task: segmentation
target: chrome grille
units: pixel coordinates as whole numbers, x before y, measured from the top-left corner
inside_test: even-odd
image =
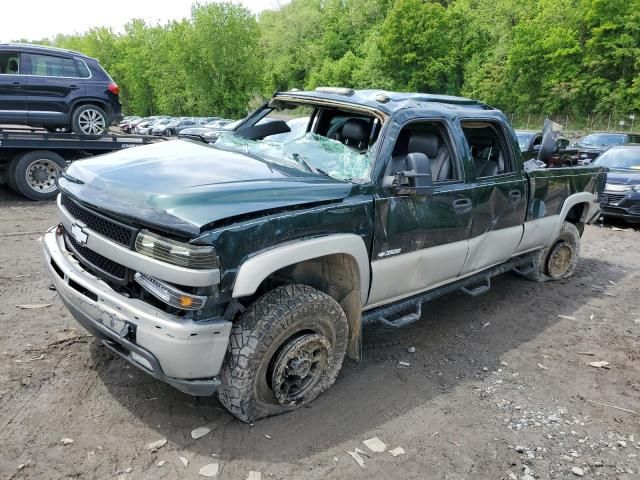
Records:
[[[62,205],[73,218],[82,222],[93,231],[122,245],[132,249],[137,231],[136,228],[117,222],[80,205],[69,197],[63,194],[61,200]]]
[[[601,203],[606,204],[614,204],[614,205],[619,203],[627,197],[627,193],[612,193],[604,192],[601,198]]]
[[[102,277],[105,275],[107,280],[115,281],[118,283],[127,283],[128,279],[128,269],[124,266],[117,263],[93,251],[86,247],[81,245],[66,231],[64,237],[68,247],[84,267]]]

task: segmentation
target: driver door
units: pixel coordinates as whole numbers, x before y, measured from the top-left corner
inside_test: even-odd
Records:
[[[467,253],[473,212],[473,191],[466,183],[461,158],[450,134],[450,126],[441,121],[423,120],[406,124],[397,132],[388,134],[386,138],[397,138],[391,152],[382,187],[375,195],[375,231],[372,252],[372,283],[368,304],[369,308],[413,295],[456,279],[462,270]],[[409,153],[424,153],[432,162],[434,189],[432,197],[410,195],[400,196],[387,184],[394,174],[395,166]],[[449,165],[448,173],[442,175],[443,154]]]

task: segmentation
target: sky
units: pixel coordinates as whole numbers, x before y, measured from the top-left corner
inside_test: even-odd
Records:
[[[19,39],[36,40],[54,36],[59,33],[66,34],[81,33],[93,27],[102,26],[112,27],[116,31],[121,31],[125,23],[134,18],[142,18],[152,23],[165,23],[166,21],[188,17],[190,13],[190,9],[195,0],[23,0],[0,0],[1,5],[0,9],[1,13],[0,42],[6,42]],[[287,0],[231,0],[235,3],[243,4],[255,13],[282,5]],[[200,0],[200,3],[208,3],[215,0]]]

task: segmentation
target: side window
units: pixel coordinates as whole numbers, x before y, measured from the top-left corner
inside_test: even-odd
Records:
[[[30,54],[31,71],[29,73],[32,75],[54,77],[72,77],[79,78],[81,76],[78,70],[76,61],[73,59],[49,55]]]
[[[74,59],[79,77],[82,78],[87,78],[91,77],[91,73],[88,68],[84,61],[83,61],[79,59]]]
[[[392,158],[387,169],[386,176],[394,175],[398,172],[407,170],[406,158],[409,153],[424,153],[431,161],[432,176],[434,183],[457,181],[463,179],[459,163],[456,159],[455,152],[451,146],[450,139],[444,124],[437,121],[421,121],[411,123],[402,128],[392,152]]]
[[[0,74],[12,75],[16,75],[20,74],[20,55],[15,52],[0,52]]]
[[[502,128],[498,123],[489,121],[462,121],[461,125],[470,150],[475,169],[476,178],[488,177],[512,173],[515,172],[515,166],[510,150],[507,145]]]

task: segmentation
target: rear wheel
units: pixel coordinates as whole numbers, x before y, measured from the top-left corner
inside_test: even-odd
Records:
[[[221,385],[218,391],[220,401],[233,415],[245,422],[290,411],[309,403],[333,384],[344,360],[348,338],[348,328],[346,316],[339,304],[330,296],[311,287],[303,285],[287,285],[270,291],[252,304],[233,327],[228,350],[221,372]]]
[[[61,172],[66,166],[65,160],[59,155],[50,151],[35,151],[22,154],[15,158],[11,163],[9,167],[9,175],[11,179],[8,184],[17,192],[32,200],[47,200],[55,198],[58,192],[56,181]]]
[[[576,226],[569,222],[565,221],[561,226],[560,231],[557,237],[550,247],[545,248],[536,253],[533,264],[533,270],[524,274],[524,277],[534,281],[541,282],[564,279],[572,276],[576,267],[580,249],[580,234]]]
[[[167,129],[165,132],[165,136],[173,136],[174,134],[173,130],[171,129]]]
[[[15,169],[17,162],[20,157],[20,154],[9,161],[9,163],[7,164],[5,172],[6,182],[9,188],[14,192],[19,193],[17,187],[15,179]]]
[[[92,136],[99,135],[103,135],[107,133],[109,128],[109,123],[107,115],[103,109],[95,105],[84,105],[79,107],[73,112],[72,119],[72,128],[73,132],[82,135],[88,135]]]

